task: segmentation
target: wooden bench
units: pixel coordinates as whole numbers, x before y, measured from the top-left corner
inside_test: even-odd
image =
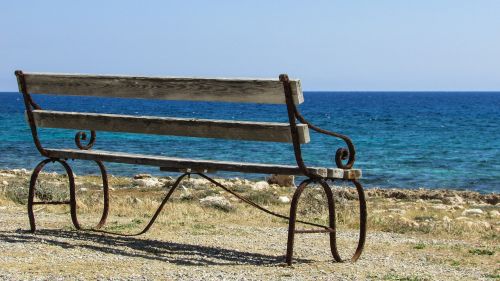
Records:
[[[178,78],[168,77],[142,77],[99,75],[32,73],[15,72],[17,81],[25,103],[27,120],[30,126],[35,146],[45,159],[38,164],[32,174],[29,190],[28,213],[32,233],[36,230],[33,206],[37,204],[69,204],[73,223],[76,229],[81,229],[77,216],[74,177],[68,159],[90,160],[96,162],[102,173],[104,204],[101,220],[93,230],[97,231],[105,224],[109,208],[109,196],[107,174],[103,162],[112,162],[142,165],[157,166],[163,171],[177,171],[183,173],[168,191],[164,199],[148,224],[139,234],[147,231],[152,225],[173,192],[186,175],[197,174],[261,210],[289,221],[286,262],[291,265],[295,233],[325,232],[329,234],[331,251],[335,261],[342,261],[337,250],[335,212],[333,194],[328,183],[334,180],[352,181],[359,193],[360,227],[358,246],[351,260],[358,260],[365,242],[367,210],[363,189],[357,179],[362,175],[360,170],[352,169],[355,159],[354,146],[348,137],[316,127],[307,121],[300,113],[298,107],[304,100],[299,80],[289,79],[287,75],[280,75],[279,79]],[[44,110],[33,99],[32,94],[40,94],[171,100],[282,104],[286,106],[289,123],[216,120],[147,116],[139,116]],[[102,131],[179,136],[292,143],[296,163],[290,165],[268,164],[195,159],[92,150],[96,137],[96,131]],[[306,177],[298,187],[292,199],[289,217],[275,213],[240,196],[205,174],[213,171],[293,175]],[[68,175],[70,195],[69,201],[55,202],[35,202],[35,185],[40,172],[48,162],[57,162],[63,165]],[[335,154],[336,167],[310,167],[305,164],[302,157],[301,145],[311,141],[310,130],[338,138],[344,141],[347,147],[338,149]],[[329,226],[296,220],[297,204],[303,190],[312,183],[322,185],[327,198],[329,211]],[[82,130],[75,134],[76,148],[48,148],[43,146],[38,136],[38,127]],[[295,230],[296,222],[318,227],[312,230]],[[90,135],[83,131],[90,131]]]

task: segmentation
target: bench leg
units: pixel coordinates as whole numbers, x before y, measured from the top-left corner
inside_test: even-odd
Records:
[[[287,243],[286,262],[290,266],[292,263],[293,255],[294,239],[295,233],[296,215],[298,204],[299,199],[303,191],[312,181],[311,179],[307,179],[302,182],[296,190],[293,196],[291,203],[289,221],[288,239]]]
[[[336,241],[336,224],[335,203],[332,190],[325,180],[320,180],[316,182],[322,185],[328,202],[329,220],[329,228],[325,231],[317,231],[320,232],[329,232],[331,253],[335,261],[339,262],[343,261],[338,252]],[[287,247],[286,262],[290,266],[292,263],[293,255],[294,237],[296,232],[295,225],[297,221],[296,216],[299,199],[304,189],[314,180],[308,179],[301,183],[295,192],[291,203],[289,221],[289,226]],[[360,229],[357,249],[351,259],[351,261],[355,261],[360,257],[365,243],[366,235],[366,227],[367,217],[366,202],[363,189],[360,183],[356,180],[352,180],[356,187],[358,193],[360,205]],[[299,231],[303,233],[309,231]]]
[[[99,223],[95,226],[96,230],[101,228],[105,225],[109,211],[109,186],[107,172],[103,162],[99,161],[95,161],[97,164],[100,170],[102,179],[103,187],[103,211]]]
[[[360,223],[358,243],[357,247],[353,255],[350,259],[351,263],[357,261],[361,255],[363,250],[366,238],[367,226],[367,211],[365,194],[361,184],[356,180],[349,180],[355,185],[358,195],[359,205],[360,219]],[[337,262],[342,262],[344,261],[340,256],[338,252],[336,241],[336,233],[330,233],[330,245],[332,254],[334,258]],[[333,228],[335,231],[335,211],[334,204],[333,195],[329,187],[331,196],[331,200],[329,195],[327,194],[329,202],[329,206],[333,206],[333,215],[331,210],[330,213],[330,223],[332,226],[332,217],[333,219]]]
[[[77,219],[76,208],[76,200],[75,185],[74,176],[72,171],[69,165],[64,160],[58,159],[49,158],[42,161],[35,167],[31,176],[29,188],[28,201],[27,207],[28,211],[28,215],[30,224],[30,231],[35,233],[36,229],[36,225],[33,207],[34,205],[45,204],[53,205],[68,204],[70,205],[70,210],[72,222],[76,229],[81,229]],[[61,164],[64,168],[68,177],[69,185],[70,197],[70,201],[50,202],[35,202],[34,199],[36,191],[36,182],[40,172],[42,171],[45,165],[50,162],[57,162]]]

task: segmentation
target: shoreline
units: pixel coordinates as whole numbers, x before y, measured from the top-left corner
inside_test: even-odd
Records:
[[[366,189],[368,214],[368,234],[365,250],[357,263],[333,263],[327,238],[321,234],[302,234],[298,239],[294,256],[298,261],[291,267],[283,266],[288,221],[270,216],[242,202],[237,198],[199,178],[186,179],[173,194],[150,231],[141,236],[131,237],[97,234],[90,231],[74,231],[67,205],[37,206],[35,210],[38,230],[35,234],[30,234],[26,208],[26,201],[30,172],[23,170],[0,170],[0,247],[3,251],[0,261],[4,266],[0,278],[10,280],[41,278],[45,279],[64,278],[73,279],[78,274],[83,279],[184,279],[193,278],[202,280],[249,279],[247,272],[252,271],[256,280],[284,279],[299,280],[327,280],[336,279],[367,280],[490,280],[499,276],[496,260],[500,251],[500,206],[497,193],[486,195],[468,191],[438,190]],[[142,230],[164,197],[174,179],[170,177],[154,177],[144,173],[131,177],[109,176],[110,188],[110,214],[103,230],[132,234]],[[282,215],[288,214],[294,187],[238,178],[220,180],[231,190]],[[333,186],[339,242],[343,258],[353,253],[357,240],[359,226],[358,205],[353,188]],[[100,177],[93,175],[75,176],[77,209],[80,222],[87,227],[95,225],[102,213],[102,185]],[[327,225],[328,213],[322,189],[313,187],[305,189],[297,211],[301,219]],[[55,173],[41,173],[37,187],[38,199],[61,201],[68,197],[67,176]],[[90,261],[92,266],[81,268]],[[52,253],[51,258],[47,258],[46,252]],[[99,276],[94,269],[99,269]]]
[[[492,205],[496,205],[500,203],[500,193],[496,192],[488,193],[481,193],[477,191],[469,190],[458,190],[446,188],[425,188],[421,187],[411,188],[403,188],[391,187],[385,188],[376,187],[372,188],[365,188],[364,190],[367,197],[410,200],[441,200],[448,205],[458,200],[454,197],[458,196],[472,204],[477,203],[482,203]],[[108,173],[108,178],[119,178],[125,180],[130,180],[133,185],[138,188],[142,188],[146,187],[155,188],[161,187],[165,183],[174,179],[172,176],[156,176],[149,174],[138,174],[132,177],[122,176],[116,176]],[[27,176],[31,175],[31,171],[26,169],[10,169],[4,170],[0,169],[0,187],[6,187],[5,180],[8,184],[8,179],[15,176]],[[269,180],[270,176],[262,177],[261,180],[236,177],[214,177],[214,179],[224,183],[232,183],[240,181],[246,185],[253,185],[260,182],[267,182],[273,185],[273,181]],[[357,196],[354,188],[343,188],[343,190],[337,192],[349,200],[353,199]],[[287,175],[284,180],[285,184],[280,183],[279,180],[274,184],[284,187],[291,187],[290,180]],[[42,172],[41,174],[46,175],[63,176],[55,172]],[[100,177],[96,174],[81,175],[81,177]],[[335,184],[331,187],[340,187]],[[144,179],[135,179],[139,177]],[[194,176],[191,178],[198,178]]]

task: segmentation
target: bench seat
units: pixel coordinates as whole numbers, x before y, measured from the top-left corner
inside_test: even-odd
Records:
[[[151,155],[135,154],[119,152],[96,150],[62,149],[47,149],[48,156],[53,158],[91,160],[97,160],[109,162],[155,166],[159,167],[164,171],[184,171],[188,170],[194,172],[213,172],[218,170],[223,171],[270,174],[297,175],[303,175],[298,166],[290,165],[269,164],[210,160],[206,160],[183,158]],[[330,178],[343,179],[357,179],[361,177],[361,170],[357,169],[353,169],[345,170],[337,168],[309,167],[308,169],[311,173]]]

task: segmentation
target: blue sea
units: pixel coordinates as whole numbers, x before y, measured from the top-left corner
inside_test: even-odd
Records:
[[[357,160],[354,166],[363,170],[363,182],[366,187],[433,188],[446,188],[477,191],[485,193],[500,192],[500,93],[482,92],[305,92],[305,102],[299,107],[305,117],[320,127],[342,133],[351,137],[357,149]],[[292,144],[264,142],[240,141],[98,132],[95,148],[146,154],[150,153],[181,157],[271,163],[294,164]],[[37,95],[33,98],[45,109],[73,111],[119,113],[124,114],[238,120],[287,121],[286,108],[282,105],[270,105],[138,100],[85,97],[61,97]],[[23,115],[24,107],[20,93],[0,93],[0,169],[24,168],[31,169],[42,159],[33,144],[30,132]],[[334,156],[336,149],[344,145],[340,140],[311,132],[311,143],[303,145],[303,152],[306,162],[312,166],[334,166]],[[56,129],[41,129],[42,143],[47,147],[75,147],[73,138],[76,131]],[[141,172],[161,174],[155,167],[109,164],[108,169],[112,174],[129,176]],[[89,162],[76,161],[75,174],[98,173],[97,168]],[[242,176],[258,178],[263,175],[238,175],[221,172],[220,176]]]

